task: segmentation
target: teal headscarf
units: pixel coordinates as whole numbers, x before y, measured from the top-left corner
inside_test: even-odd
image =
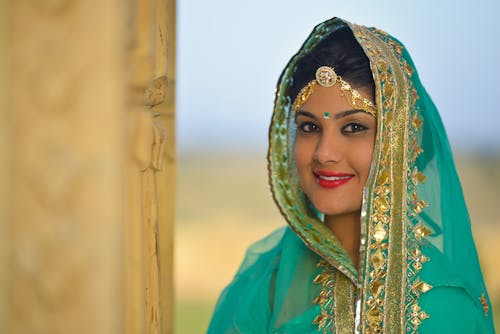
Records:
[[[301,48],[284,69],[278,83],[273,116],[269,134],[269,176],[274,198],[288,225],[250,247],[244,261],[234,279],[221,294],[208,330],[209,333],[356,333],[374,334],[380,333],[494,333],[490,301],[485,287],[472,237],[469,218],[447,137],[437,110],[421,83],[409,54],[400,41],[380,30],[352,24],[336,17],[316,26]],[[377,110],[377,132],[370,174],[364,188],[361,219],[360,267],[355,266],[332,232],[323,223],[299,188],[293,157],[295,126],[292,97],[287,96],[298,61],[307,56],[319,42],[339,29],[349,28],[369,59],[375,85],[375,99]]]

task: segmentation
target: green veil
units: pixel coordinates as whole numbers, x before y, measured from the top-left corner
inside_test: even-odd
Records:
[[[269,179],[275,201],[288,224],[250,247],[238,272],[219,298],[207,333],[356,333],[374,334],[379,333],[494,333],[490,302],[484,283],[471,231],[469,217],[447,137],[437,110],[421,83],[410,56],[404,46],[395,38],[380,30],[352,24],[336,17],[318,25],[283,71],[278,83],[272,120],[269,132]],[[293,157],[295,128],[292,98],[287,95],[297,62],[308,54],[322,39],[343,27],[349,28],[369,59],[374,80],[377,111],[377,133],[370,174],[364,188],[361,220],[360,267],[355,266],[334,235],[323,223],[299,188]]]

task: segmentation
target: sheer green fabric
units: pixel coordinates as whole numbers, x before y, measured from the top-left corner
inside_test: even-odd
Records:
[[[334,18],[318,25],[285,68],[278,83],[273,117],[270,129],[269,164],[270,182],[275,200],[289,226],[281,228],[249,248],[239,271],[220,296],[208,329],[208,333],[410,333],[494,333],[491,306],[483,280],[472,235],[468,213],[444,128],[435,106],[421,84],[409,54],[399,41],[380,30],[356,25]],[[369,58],[375,84],[377,115],[377,134],[370,174],[364,189],[361,227],[360,266],[356,268],[338,242],[298,187],[297,175],[292,157],[295,129],[290,97],[287,93],[297,61],[308,54],[322,39],[342,27],[349,27]]]

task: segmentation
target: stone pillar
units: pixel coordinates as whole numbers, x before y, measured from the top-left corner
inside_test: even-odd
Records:
[[[133,17],[131,23],[131,50],[127,61],[130,65],[129,99],[132,110],[130,123],[129,140],[131,149],[126,171],[128,186],[128,202],[135,203],[142,202],[141,206],[129,206],[124,218],[128,225],[126,238],[128,253],[126,290],[127,306],[126,311],[127,333],[173,333],[173,270],[173,227],[175,203],[175,118],[175,0],[163,0],[141,1],[134,1]]]
[[[173,328],[172,305],[172,238],[173,234],[175,162],[174,130],[175,0],[131,0],[127,1],[67,0],[0,0],[0,147],[0,308],[0,333],[171,333]]]

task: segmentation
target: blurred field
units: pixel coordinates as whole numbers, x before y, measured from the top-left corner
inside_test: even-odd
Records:
[[[265,154],[248,156],[215,154],[211,156],[201,153],[179,157],[178,174],[177,218],[175,251],[176,295],[176,332],[181,334],[204,333],[219,293],[231,279],[238,267],[248,246],[284,223],[273,201],[268,187]],[[471,157],[463,156],[456,160],[473,223],[473,229],[485,277],[497,317],[496,323],[500,324],[500,267],[498,265],[498,255],[500,251],[500,220],[494,209],[500,204],[500,157]]]

